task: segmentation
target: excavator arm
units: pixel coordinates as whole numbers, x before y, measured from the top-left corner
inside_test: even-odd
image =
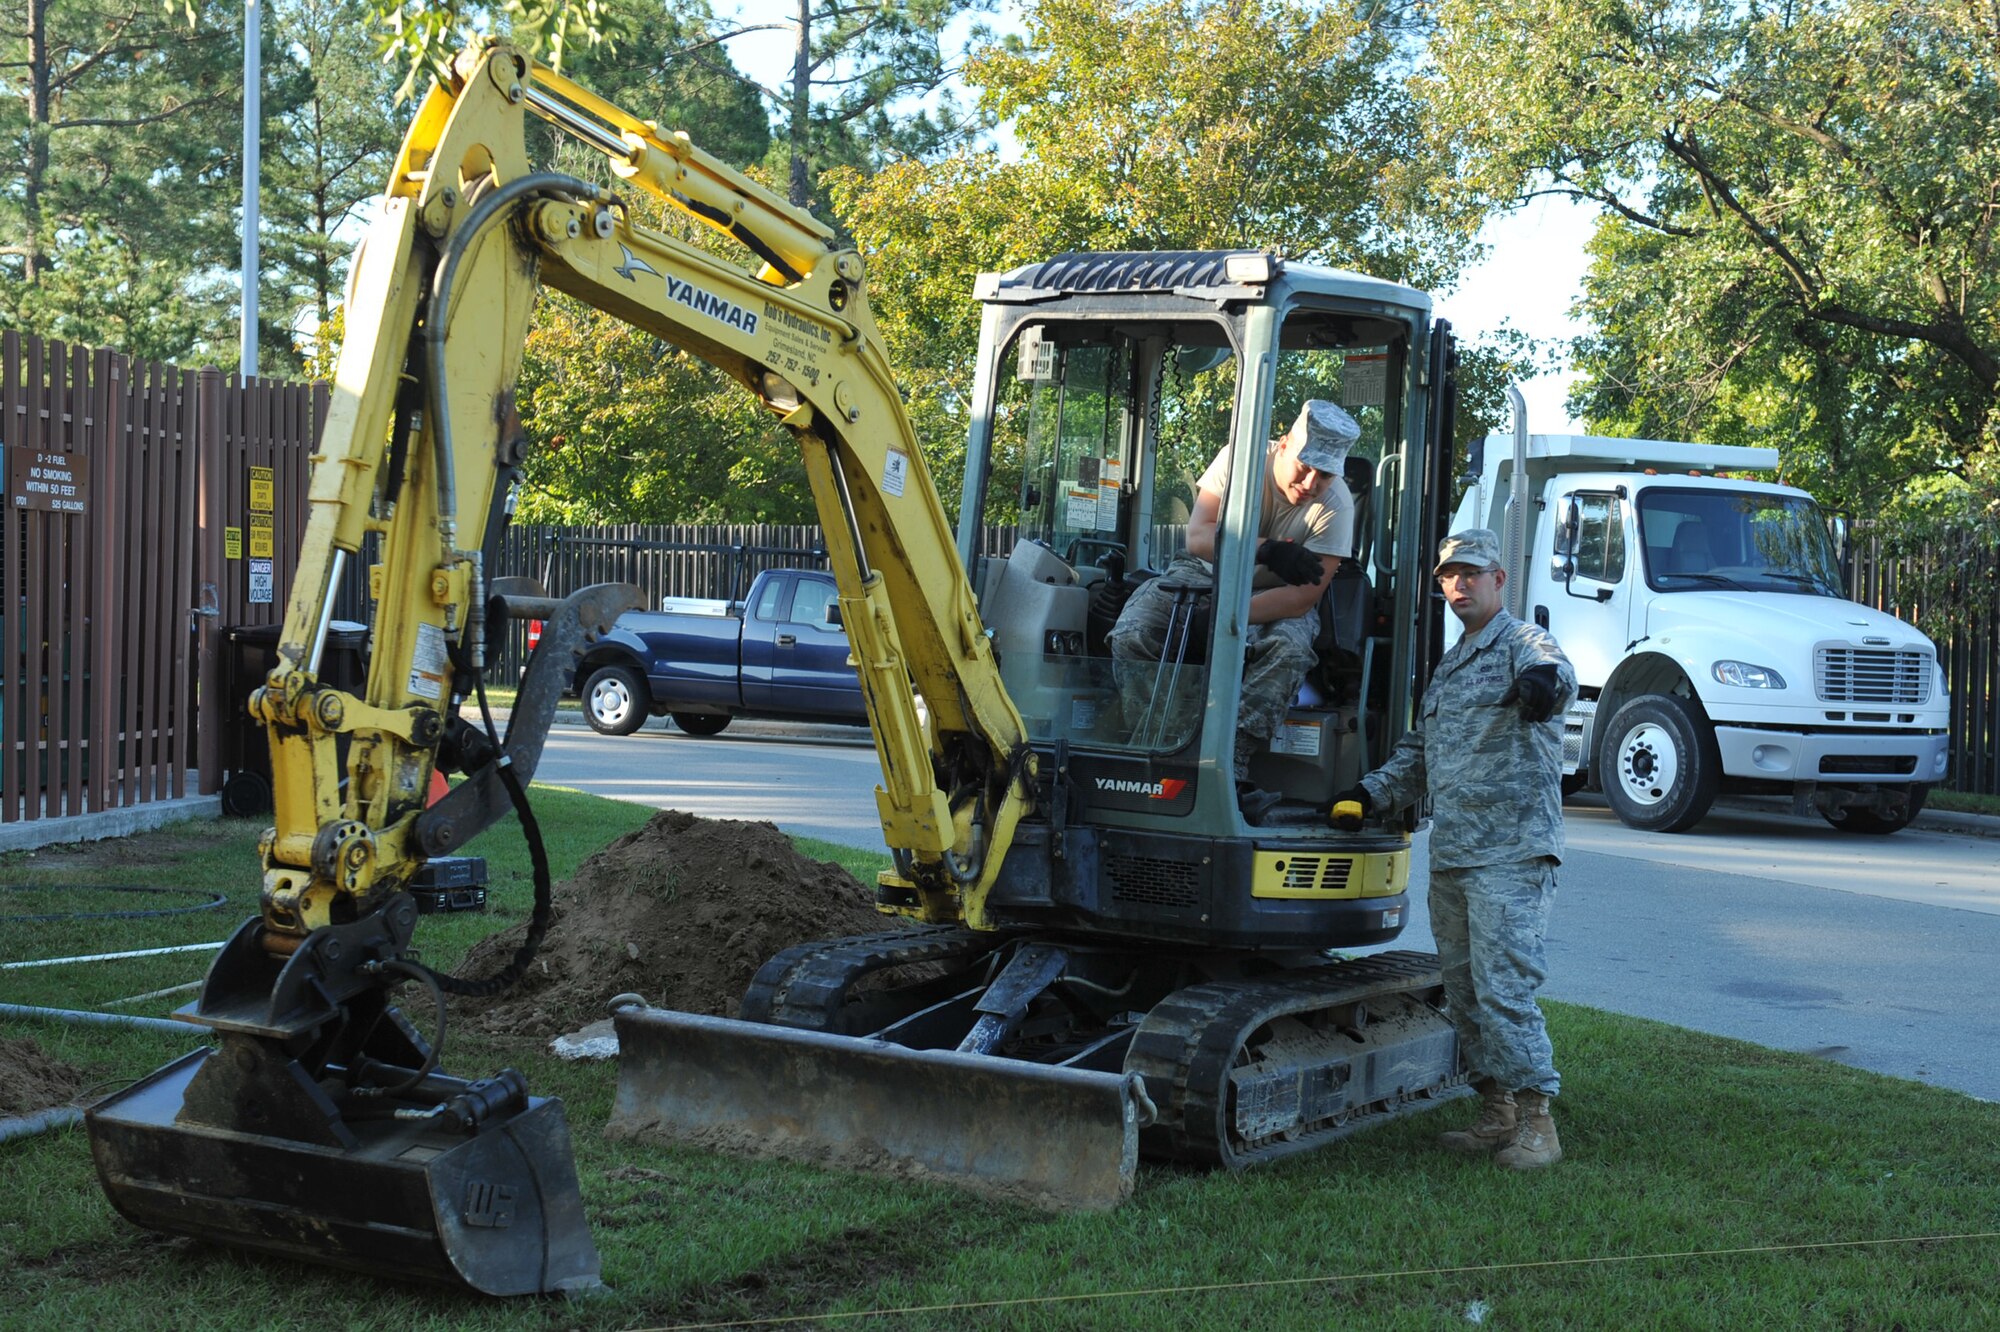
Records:
[[[545,283],[710,362],[755,394],[797,437],[823,528],[884,778],[876,791],[884,835],[900,869],[885,881],[885,900],[918,919],[985,926],[983,899],[1028,797],[1031,754],[998,668],[871,316],[861,258],[816,220],[676,135],[629,115],[503,44],[469,50],[422,103],[356,267],[330,413],[313,475],[301,561],[286,609],[278,663],[252,706],[271,734],[277,821],[265,850],[264,919],[272,948],[385,901],[427,857],[444,853],[505,811],[487,783],[467,782],[446,806],[425,813],[423,799],[453,701],[482,664],[492,611],[521,608],[488,598],[481,550],[494,548],[499,507],[528,447],[513,397],[537,289]],[[316,677],[335,587],[370,533],[380,534],[382,556],[370,579],[378,607],[365,698],[322,687]],[[621,187],[609,190],[531,166],[524,138],[531,111],[605,154]],[[755,257],[755,273],[635,220],[625,191],[643,189],[738,242]],[[353,736],[347,773],[334,759],[338,735]],[[539,736],[553,698],[542,699],[543,715],[514,723]],[[928,735],[915,703],[920,692],[930,715]]]
[[[885,906],[921,920],[987,929],[985,899],[1031,792],[1032,758],[880,345],[859,256],[811,218],[691,145],[607,104],[501,43],[469,50],[423,101],[354,266],[343,350],[310,486],[308,519],[273,670],[249,702],[271,743],[276,818],[263,839],[261,909],[226,943],[184,1019],[210,1029],[216,1040],[99,1104],[87,1117],[100,1177],[114,1206],[141,1225],[295,1258],[512,1294],[578,1289],[598,1280],[561,1101],[531,1096],[518,1071],[465,1082],[439,1067],[447,993],[493,993],[521,975],[551,917],[548,875],[525,796],[561,687],[586,642],[641,599],[635,587],[599,584],[559,600],[488,571],[528,445],[514,398],[535,298],[546,283],[709,361],[757,396],[797,437],[819,512],[883,772],[877,803],[897,869],[882,878]],[[414,953],[414,872],[505,815],[521,812],[538,876],[528,940],[499,977],[475,981],[432,972]],[[318,678],[336,590],[372,541],[373,638],[367,682],[358,697]],[[504,739],[455,715],[478,682],[502,619],[547,620]],[[606,153],[614,190],[532,166],[525,141],[530,112]],[[629,190],[654,194],[749,249],[754,273],[635,220]],[[393,1006],[396,987],[416,981],[435,1005],[435,1046]],[[425,799],[438,769],[465,777],[434,805]]]

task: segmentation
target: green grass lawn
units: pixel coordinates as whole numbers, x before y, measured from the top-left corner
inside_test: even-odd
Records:
[[[710,1325],[931,1329],[1652,1328],[1959,1328],[2000,1325],[2000,1107],[1941,1090],[1587,1008],[1547,1005],[1565,1081],[1557,1113],[1569,1159],[1551,1171],[1524,1177],[1432,1150],[1431,1135],[1473,1109],[1467,1102],[1235,1177],[1146,1164],[1131,1202],[1111,1215],[1053,1216],[926,1186],[604,1140],[615,1070],[558,1062],[528,1039],[454,1036],[445,1056],[452,1071],[474,1076],[511,1063],[568,1106],[584,1197],[611,1291],[588,1302],[496,1301],[305,1267],[140,1231],[115,1215],[100,1193],[80,1129],[0,1144],[0,1328],[612,1329]],[[178,886],[192,891],[151,901],[175,906],[227,893],[222,911],[125,921],[0,923],[0,961],[221,940],[257,903],[255,823],[183,825],[125,841],[0,856],[0,885],[37,885],[34,892],[0,894],[0,915],[133,907],[130,896],[80,892],[74,885]],[[195,953],[0,973],[0,1002],[90,1008],[199,977],[206,958]],[[0,1037],[31,1036],[109,1090],[197,1044],[187,1036],[0,1021]],[[450,966],[482,935],[527,915],[528,867],[517,833],[497,830],[472,848],[492,866],[488,913],[425,917],[418,939],[430,960]],[[542,789],[536,802],[557,874],[646,818],[648,810]],[[809,842],[804,850],[872,877],[878,858]],[[183,993],[119,1010],[164,1015]]]
[[[1989,815],[2000,815],[2000,796],[1958,792],[1944,789],[1934,788],[1927,797],[1926,808]]]

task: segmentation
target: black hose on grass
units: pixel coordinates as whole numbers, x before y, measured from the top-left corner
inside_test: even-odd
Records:
[[[226,904],[228,895],[213,891],[207,900],[190,905],[143,910],[20,914],[0,915],[0,922],[47,922],[98,919],[138,919],[204,912],[216,909]],[[118,885],[70,884],[0,885],[0,892],[15,893],[68,891],[149,894],[200,894],[207,890],[187,888]]]

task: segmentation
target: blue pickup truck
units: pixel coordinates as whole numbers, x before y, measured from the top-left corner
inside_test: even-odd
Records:
[[[831,574],[814,570],[774,569],[758,574],[744,603],[667,597],[658,611],[627,612],[585,656],[572,683],[590,727],[605,735],[627,735],[639,729],[650,715],[667,714],[687,734],[707,736],[721,732],[735,716],[867,725],[867,719],[845,632],[839,622],[836,586]]]

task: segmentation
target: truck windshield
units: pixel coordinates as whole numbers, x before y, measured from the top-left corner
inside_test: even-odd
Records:
[[[1726,588],[1751,591],[1780,591],[1837,597],[1844,595],[1825,520],[1816,506],[1807,498],[1746,491],[1660,489],[1641,491],[1637,509],[1649,585],[1660,592]]]

